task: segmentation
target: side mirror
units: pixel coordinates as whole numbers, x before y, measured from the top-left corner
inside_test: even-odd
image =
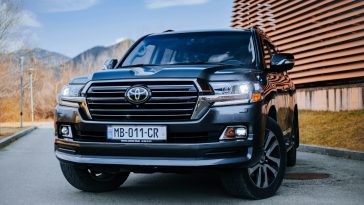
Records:
[[[104,71],[106,69],[114,69],[114,68],[116,65],[118,61],[117,59],[109,59],[107,60],[106,60],[103,66]]]
[[[281,72],[289,70],[293,68],[294,64],[294,57],[292,54],[288,53],[280,53],[278,54],[273,54],[272,58],[271,59],[270,71],[275,72]]]

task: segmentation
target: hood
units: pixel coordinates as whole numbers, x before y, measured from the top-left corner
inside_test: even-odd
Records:
[[[245,68],[243,67],[232,65],[212,65],[180,65],[158,66],[150,66],[127,68],[123,68],[111,70],[106,70],[98,71],[92,74],[91,80],[95,81],[102,80],[134,79],[151,79],[156,78],[160,79],[165,78],[187,78],[202,79],[210,81],[229,80],[256,80],[257,76],[260,72],[258,70]]]

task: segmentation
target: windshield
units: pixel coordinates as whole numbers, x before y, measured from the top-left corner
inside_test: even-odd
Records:
[[[122,67],[128,67],[148,65],[199,64],[226,64],[243,65],[244,67],[253,68],[256,60],[252,36],[250,32],[198,32],[194,33],[186,33],[166,34],[149,36],[144,39],[131,51],[122,64]]]

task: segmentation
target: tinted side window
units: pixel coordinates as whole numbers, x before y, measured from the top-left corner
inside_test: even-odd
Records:
[[[270,47],[267,41],[264,40],[263,43],[264,58],[265,66],[266,64],[266,69],[269,69],[270,67],[271,54]]]
[[[276,50],[273,45],[271,45],[268,41],[264,40],[263,42],[264,48],[264,59],[266,66],[267,69],[271,68],[270,67],[271,58],[273,54],[277,53]]]
[[[269,48],[271,55],[277,53],[277,52],[274,46],[273,45],[268,43]]]

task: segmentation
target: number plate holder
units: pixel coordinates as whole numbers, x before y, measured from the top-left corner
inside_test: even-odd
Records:
[[[107,127],[107,138],[108,140],[124,142],[146,143],[147,142],[159,142],[166,141],[167,139],[167,130],[166,126],[162,125],[111,125]]]

